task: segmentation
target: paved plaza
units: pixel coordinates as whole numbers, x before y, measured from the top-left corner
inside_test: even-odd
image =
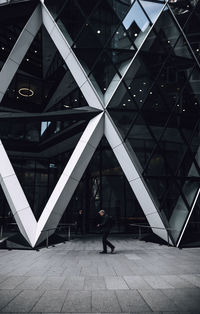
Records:
[[[37,251],[33,250],[0,250],[0,313],[92,313],[179,313],[200,313],[200,248],[186,248],[180,250],[176,248],[138,240],[127,237],[114,236],[110,238],[116,247],[116,254],[98,254],[102,249],[100,235],[95,237],[77,238],[70,241]]]

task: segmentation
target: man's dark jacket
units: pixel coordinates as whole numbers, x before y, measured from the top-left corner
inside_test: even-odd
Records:
[[[104,214],[104,216],[102,216],[102,223],[100,224],[100,228],[101,227],[103,232],[110,232],[111,228],[111,224],[109,215],[108,214]]]

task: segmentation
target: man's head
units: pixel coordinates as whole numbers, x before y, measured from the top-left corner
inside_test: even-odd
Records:
[[[83,212],[82,208],[80,211],[79,209],[79,211],[80,216]]]
[[[104,210],[101,210],[98,212],[100,216],[104,216],[105,212]]]

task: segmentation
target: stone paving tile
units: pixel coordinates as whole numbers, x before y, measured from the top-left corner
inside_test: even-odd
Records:
[[[115,293],[113,292],[115,291],[108,290],[110,291],[106,290],[103,291],[101,290],[97,291],[92,291],[92,312],[98,313],[96,312],[105,313],[112,313],[121,312],[121,308],[119,304]]]
[[[130,270],[129,266],[125,265],[127,266],[125,268],[123,263],[122,265],[121,263],[116,261],[117,262],[113,263],[113,267],[115,272],[116,272],[117,276],[120,276],[133,275],[133,273],[131,269]]]
[[[20,294],[21,291],[20,290],[16,290],[12,289],[14,290],[0,290],[0,310],[6,306],[7,304],[19,294]]]
[[[166,281],[172,286],[175,288],[195,288],[195,285],[194,285],[190,282],[186,280],[185,280],[179,276],[173,275],[162,275],[161,277]]]
[[[96,265],[91,265],[93,266],[86,266],[81,268],[81,270],[80,275],[83,276],[93,276],[91,275],[96,276],[98,275],[98,270]]]
[[[94,277],[96,276],[86,276],[85,279],[84,286],[84,290],[101,290],[106,289],[106,285],[105,282],[104,277],[98,276]]]
[[[91,291],[69,291],[63,306],[62,308],[62,312],[80,313],[84,312],[89,313],[91,312]]]
[[[8,279],[8,276],[4,275],[0,275],[0,283],[1,283]]]
[[[164,277],[158,276],[145,276],[143,277],[144,279],[152,288],[157,289],[164,289],[173,288],[173,286],[166,282],[163,278]]]
[[[118,290],[129,289],[126,283],[122,277],[111,276],[107,276],[106,278],[105,276],[106,287],[107,289],[112,290]]]
[[[152,287],[146,282],[142,276],[124,276],[124,280],[125,280],[127,284],[130,289],[152,289]]]
[[[185,281],[190,283],[194,285],[195,286],[199,287],[200,289],[200,277],[198,273],[198,275],[190,274],[192,275],[185,274],[187,275],[181,275],[180,277],[185,280]]]
[[[184,288],[186,289],[175,289],[173,292],[169,289],[163,290],[163,293],[175,303],[180,310],[185,311],[200,311],[200,289]]]
[[[65,279],[64,277],[60,276],[50,276],[46,278],[45,278],[43,282],[38,286],[38,289],[44,290],[59,289],[62,285]]]
[[[140,289],[139,292],[143,298],[152,310],[153,311],[179,311],[179,309],[172,300],[165,295],[162,291],[164,291],[164,289],[162,290],[154,289],[150,290],[144,289]],[[168,289],[173,292],[176,289]]]
[[[0,284],[0,289],[15,289],[17,285],[18,285],[27,279],[27,277],[23,276],[9,276],[7,279]]]
[[[70,266],[68,265],[66,269],[64,271],[62,275],[62,276],[66,276],[70,275],[69,276],[73,274],[74,275],[79,276],[81,271],[81,266],[75,265],[77,266],[72,265],[74,266]]]
[[[53,290],[47,290],[42,296],[38,302],[36,303],[31,312],[60,312],[63,306],[67,293],[67,291]]]
[[[84,282],[84,277],[80,276],[67,276],[67,277],[62,284],[60,288],[60,289],[64,290],[62,289],[68,290],[66,289],[71,290],[83,290]]]
[[[36,277],[26,277],[27,279],[18,285],[17,284],[16,289],[24,290],[27,289],[37,289],[45,279],[45,278],[38,276],[34,276]]]
[[[105,264],[107,263],[101,263],[101,264],[97,266],[98,271],[98,275],[103,276],[116,276],[116,273],[113,267],[109,265],[109,266]]]
[[[11,312],[9,313],[16,312],[24,312],[26,313],[30,311],[38,300],[39,300],[41,296],[44,292],[43,291],[33,290],[25,290],[27,291],[23,291],[18,295],[5,307],[3,309],[4,312]]]
[[[137,290],[129,290],[125,291],[125,290],[122,291],[116,290],[116,294],[119,302],[122,309],[122,312],[141,312],[150,311],[150,307],[148,305],[141,296],[138,292]]]

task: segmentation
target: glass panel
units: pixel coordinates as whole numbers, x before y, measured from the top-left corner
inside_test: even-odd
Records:
[[[65,6],[63,8],[57,19],[57,23],[61,30],[64,36],[66,36],[67,40],[72,43],[73,43],[79,34],[85,22],[85,18],[83,14],[77,4],[75,0],[69,0]]]
[[[127,109],[136,110],[138,109],[136,105],[135,100],[136,94],[134,94],[134,90],[131,85],[131,84],[127,86],[127,85],[122,82],[119,86],[111,100],[108,106],[108,108],[117,109]]]
[[[178,21],[182,27],[183,27],[190,16],[192,11],[193,11],[193,6],[195,5],[196,1],[194,0],[191,1],[189,0],[182,1],[178,0],[179,1],[170,0],[169,3],[170,7],[175,15]]]
[[[133,1],[130,0],[126,1],[111,0],[107,0],[107,1],[113,9],[120,20],[121,21],[123,21],[125,17],[130,9]]]
[[[128,132],[131,126],[134,122],[136,118],[137,115],[138,114],[132,111],[127,111],[125,107],[124,107],[125,109],[120,111],[116,111],[110,112],[114,122],[116,122],[115,123],[123,138],[124,140],[127,135],[127,131]]]
[[[198,199],[196,203],[191,216],[187,225],[181,241],[180,244],[181,247],[199,247],[200,231],[200,200],[198,196]]]
[[[148,31],[150,27],[150,22],[144,13],[141,7],[138,2],[139,1],[135,1],[131,8],[126,16],[123,21],[123,24],[128,33],[128,34],[132,39],[133,40],[136,47],[139,48]]]
[[[22,30],[32,13],[35,8],[35,3],[30,2],[28,3],[23,3],[13,4],[11,10],[10,6],[1,6],[0,13],[0,70],[2,69],[3,65],[10,53],[20,34]]]
[[[141,3],[143,7],[150,19],[152,23],[156,23],[155,22],[157,18],[161,12],[164,6],[164,3],[157,3],[153,1],[146,1],[140,0],[140,4]]]
[[[184,207],[186,206],[181,196],[180,195],[180,191],[175,180],[171,178],[167,178],[165,179],[166,183],[166,189],[164,193],[162,194],[162,198],[160,204],[160,208],[165,214],[168,220],[170,221],[171,217],[173,214],[174,209],[179,199],[179,201],[181,201]],[[171,225],[172,228],[176,229],[176,227],[174,226],[172,227]]]
[[[89,76],[91,79],[92,81],[94,77],[102,91],[104,94],[108,87],[116,72],[111,60],[106,53],[102,53],[98,59],[99,60],[96,60],[94,68],[93,68],[91,73]],[[111,53],[111,58],[112,56],[112,51]]]

